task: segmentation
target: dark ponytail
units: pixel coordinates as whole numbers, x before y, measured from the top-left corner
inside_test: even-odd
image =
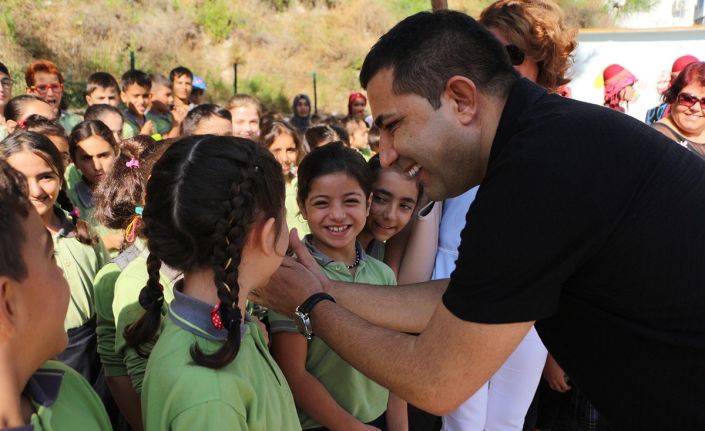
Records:
[[[284,181],[279,164],[265,148],[245,139],[229,137],[206,136],[187,137],[174,143],[156,164],[147,185],[143,232],[147,239],[150,252],[148,264],[149,281],[140,294],[140,303],[146,310],[145,315],[125,331],[125,336],[132,347],[154,340],[160,322],[163,296],[159,282],[159,261],[184,273],[199,269],[212,268],[219,301],[216,310],[220,319],[215,328],[227,330],[227,337],[222,346],[213,354],[206,354],[195,344],[191,349],[192,358],[199,365],[216,369],[224,367],[236,357],[240,343],[240,323],[243,311],[238,308],[239,292],[238,276],[243,248],[254,225],[271,217],[281,222],[284,212]]]
[[[160,282],[160,276],[161,260],[155,255],[150,253],[147,259],[148,280],[146,286],[140,291],[139,300],[140,306],[146,310],[140,319],[125,329],[124,334],[125,339],[128,346],[135,349],[140,356],[147,357],[150,349],[142,346],[147,343],[156,341],[155,338],[160,325],[161,317],[161,310],[164,302],[163,287]]]

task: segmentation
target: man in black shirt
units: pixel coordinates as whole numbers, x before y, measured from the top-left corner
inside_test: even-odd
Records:
[[[381,38],[366,58],[360,75],[379,128],[382,164],[395,163],[419,181],[433,200],[455,196],[481,183],[464,228],[456,269],[450,280],[389,289],[329,282],[295,239],[291,239],[303,265],[288,259],[267,288],[257,292],[255,299],[289,315],[310,296],[328,292],[338,301],[309,302],[303,309],[314,332],[350,363],[411,403],[436,414],[451,411],[485,382],[510,354],[534,322],[548,349],[614,429],[705,429],[705,267],[705,162],[646,126],[620,113],[553,95],[514,74],[503,47],[481,26],[463,14],[448,11],[412,15]],[[394,331],[420,332],[418,338]]]

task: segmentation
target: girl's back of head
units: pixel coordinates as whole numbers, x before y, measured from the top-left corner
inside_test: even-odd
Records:
[[[165,148],[149,136],[139,135],[122,142],[120,146],[121,151],[106,179],[100,183],[95,192],[96,208],[96,217],[100,223],[111,229],[124,229],[138,216],[136,208],[144,206],[147,179],[152,167]],[[126,232],[126,236],[132,233]]]
[[[143,214],[145,235],[148,241],[150,253],[148,260],[149,281],[140,297],[140,303],[147,311],[142,319],[126,331],[126,338],[133,347],[153,338],[158,327],[163,299],[158,281],[160,261],[183,272],[212,268],[220,304],[219,311],[224,328],[228,330],[228,337],[223,347],[212,355],[205,354],[196,347],[192,347],[192,356],[198,364],[213,368],[220,368],[231,362],[237,353],[240,339],[238,297],[239,291],[238,278],[241,253],[255,224],[273,218],[279,222],[284,218],[284,182],[279,165],[266,149],[246,139],[214,136],[191,136],[175,142],[155,164],[147,185],[146,202]]]
[[[370,195],[372,188],[372,176],[365,160],[358,152],[338,141],[316,148],[303,159],[299,166],[298,173],[298,183],[297,200],[301,207],[309,194],[312,181],[321,176],[336,173],[344,173],[357,181],[366,196]]]

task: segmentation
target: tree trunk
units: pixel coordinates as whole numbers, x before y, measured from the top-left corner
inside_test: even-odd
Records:
[[[448,1],[446,0],[431,0],[432,8],[433,11],[448,9]]]

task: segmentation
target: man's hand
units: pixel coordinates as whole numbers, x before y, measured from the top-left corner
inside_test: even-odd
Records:
[[[252,290],[250,294],[249,299],[285,316],[292,316],[296,308],[300,305],[309,297],[315,293],[325,291],[325,287],[329,281],[308,251],[299,240],[295,228],[290,232],[290,244],[298,258],[285,257],[280,267],[272,276],[266,287]]]

